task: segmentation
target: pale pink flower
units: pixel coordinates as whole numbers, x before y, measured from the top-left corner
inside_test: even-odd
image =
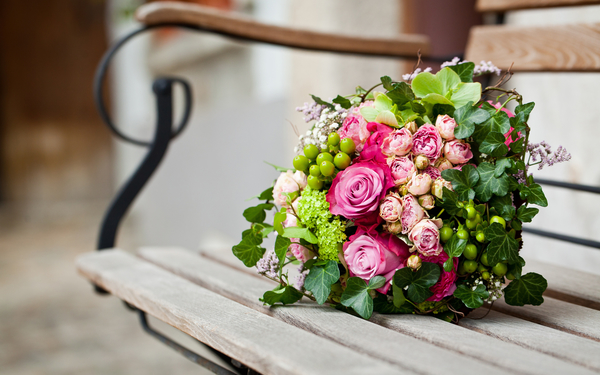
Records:
[[[455,139],[454,132],[455,126],[456,128],[456,123],[454,119],[447,115],[438,115],[435,126],[439,133],[442,138],[448,141]]]
[[[443,188],[445,187],[450,190],[453,191],[452,185],[450,181],[445,180],[442,178],[438,178],[432,183],[431,192],[433,195],[440,199],[444,198],[443,197]]]
[[[411,176],[415,173],[416,169],[414,163],[407,157],[397,157],[393,158],[388,158],[387,161],[388,165],[390,168],[392,176],[396,185],[401,185],[407,183]]]
[[[447,160],[454,164],[463,164],[468,162],[473,156],[469,144],[461,140],[454,140],[446,143],[444,147],[444,154]]]
[[[400,196],[396,193],[392,193],[385,197],[383,201],[380,206],[380,217],[387,222],[393,222],[398,221],[400,216],[402,212],[402,201]]]
[[[415,173],[408,183],[407,188],[409,193],[416,196],[426,194],[430,191],[432,180],[429,174],[424,173],[420,174],[416,174],[416,171]]]
[[[402,129],[395,130],[388,134],[381,145],[381,149],[384,155],[389,156],[403,156],[407,154],[412,147],[412,135],[410,131],[405,128],[400,128]]]
[[[418,252],[424,256],[437,256],[444,250],[440,243],[439,236],[439,228],[442,228],[433,221],[428,219],[423,219],[413,227],[409,234],[409,238]]]
[[[425,215],[425,211],[423,209],[419,204],[417,198],[410,194],[408,194],[402,197],[403,205],[403,211],[401,215],[402,233],[407,234],[418,222],[422,220]]]
[[[273,191],[273,196],[275,204],[283,207],[290,208],[286,200],[286,196],[282,193],[292,193],[300,190],[306,186],[306,181],[307,177],[302,171],[298,171],[294,173],[289,169],[286,173],[281,173],[274,186]]]
[[[436,128],[431,124],[422,125],[413,136],[413,144],[412,153],[415,155],[425,155],[430,161],[434,161],[441,156],[442,148],[442,139]]]

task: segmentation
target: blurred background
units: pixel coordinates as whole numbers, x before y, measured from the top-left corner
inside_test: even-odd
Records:
[[[94,250],[101,217],[115,192],[144,156],[145,149],[114,140],[97,115],[92,98],[92,77],[100,57],[113,41],[140,26],[133,20],[133,10],[144,2],[136,0],[48,0],[28,2],[0,1],[0,373],[5,374],[68,374],[95,373],[126,374],[203,373],[202,369],[141,332],[135,314],[130,314],[116,298],[96,296],[87,282],[76,275],[73,262],[76,255]],[[132,252],[140,245],[173,245],[213,251],[229,251],[247,225],[241,214],[250,198],[265,189],[278,173],[263,161],[290,167],[297,136],[291,123],[302,133],[310,127],[294,109],[310,99],[309,93],[325,98],[353,92],[356,85],[371,86],[384,74],[396,78],[413,70],[414,61],[334,55],[237,42],[217,36],[167,28],[138,37],[128,44],[113,61],[108,87],[112,118],[127,135],[148,139],[154,129],[155,111],[150,82],[159,75],[181,76],[191,82],[195,101],[190,127],[172,143],[165,160],[130,211],[119,234],[117,246]],[[428,0],[194,0],[198,3],[251,16],[261,22],[356,35],[391,37],[400,33],[419,33],[431,36],[434,55],[451,57],[464,51],[470,27],[494,19],[474,12],[474,0],[447,2]],[[531,120],[533,142],[545,140],[554,147],[563,146],[573,154],[571,162],[540,171],[533,170],[535,176],[600,186],[600,171],[596,146],[599,134],[596,90],[600,85],[600,75],[587,73],[561,74],[517,74],[507,85],[537,104]],[[584,193],[571,193],[546,187],[550,207],[542,209],[533,226],[600,241],[599,197]],[[543,260],[600,275],[600,251],[527,236],[523,257]],[[505,23],[523,25],[600,21],[600,6],[587,6],[569,10],[555,9],[507,13]],[[201,350],[191,338],[179,337],[195,350]],[[439,64],[424,63],[421,67],[439,68]]]

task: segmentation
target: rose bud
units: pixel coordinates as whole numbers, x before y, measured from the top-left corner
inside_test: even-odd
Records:
[[[388,222],[385,224],[384,225],[384,229],[388,232],[392,234],[400,234],[402,231],[402,225],[400,221],[395,221],[397,222]]]
[[[407,185],[408,192],[416,196],[427,194],[431,188],[432,179],[428,174],[422,173],[423,174],[414,175]]]
[[[463,141],[459,140],[455,140],[447,143],[444,147],[444,155],[451,163],[456,164],[463,164],[469,161],[473,156],[473,154],[470,149],[470,145]]]
[[[413,134],[418,130],[418,125],[413,121],[406,124],[405,127],[407,129]]]
[[[426,156],[422,155],[418,155],[414,160],[415,166],[418,168],[416,169],[422,170],[428,167],[429,165],[429,160]]]
[[[437,160],[435,164],[435,167],[441,172],[445,170],[450,169],[454,167],[452,163],[446,159],[445,158],[441,158]]]
[[[455,139],[454,132],[455,126],[456,128],[456,123],[454,119],[447,115],[438,115],[435,126],[442,138],[448,141]]]
[[[420,196],[418,200],[420,205],[425,209],[428,210],[433,209],[435,205],[435,201],[433,196],[429,194],[424,195]]]
[[[438,198],[441,199],[443,198],[443,187],[445,187],[448,189],[453,191],[452,186],[452,184],[448,181],[447,181],[442,178],[437,178],[432,184],[431,189],[431,193]]]
[[[414,254],[407,259],[407,267],[412,268],[410,269],[416,270],[420,268],[422,264],[421,258],[418,255]]]
[[[398,220],[402,212],[402,201],[400,196],[396,193],[393,193],[385,197],[384,201],[380,204],[380,217],[387,222],[394,222]]]

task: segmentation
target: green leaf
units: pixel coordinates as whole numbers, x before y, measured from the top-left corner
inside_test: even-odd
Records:
[[[473,134],[473,136],[478,142],[482,142],[487,136],[491,132],[497,132],[502,134],[506,134],[510,129],[510,122],[508,116],[505,112],[501,111],[493,115],[486,121],[477,126]]]
[[[384,88],[389,91],[393,90],[394,88],[394,86],[392,84],[393,81],[392,80],[389,76],[384,76],[380,78]]]
[[[408,266],[396,271],[392,283],[400,288],[404,288],[408,286],[407,293],[407,298],[416,303],[421,303],[434,294],[428,289],[437,282],[440,276],[440,267],[436,264],[428,262],[423,262],[420,268],[416,272],[409,268]]]
[[[273,226],[279,235],[283,235],[284,229],[282,223],[286,220],[287,216],[287,212],[276,212],[274,216],[274,221]]]
[[[480,108],[483,110],[485,110],[490,116],[490,117],[496,114],[496,108],[488,102],[487,101],[482,103]]]
[[[442,208],[444,208],[449,215],[455,215],[463,209],[458,206],[458,199],[456,193],[450,190],[443,186],[443,193]]]
[[[375,276],[369,281],[368,286],[369,289],[372,290],[378,289],[384,286],[386,281],[385,277],[381,276]]]
[[[538,205],[542,207],[547,207],[548,203],[544,193],[543,192],[542,187],[538,184],[532,184],[527,187],[527,200],[529,203]]]
[[[461,256],[467,245],[468,241],[464,239],[460,239],[456,233],[450,239],[444,246],[445,253],[450,257],[450,261],[453,257],[457,257]]]
[[[478,166],[477,170],[479,174],[479,181],[474,189],[480,201],[485,202],[489,201],[494,193],[499,196],[503,196],[508,193],[509,185],[509,176],[505,174],[499,177],[495,177],[495,167],[492,163],[484,162]]]
[[[270,187],[262,192],[258,197],[259,200],[273,200],[273,187]]]
[[[412,81],[412,89],[415,95],[419,97],[423,98],[429,94],[434,93],[443,96],[445,95],[444,86],[440,80],[434,75],[428,72],[422,72],[417,75]]]
[[[511,143],[509,147],[512,152],[516,154],[520,154],[523,152],[524,146],[524,138],[521,138],[516,141]]]
[[[477,169],[470,165],[466,165],[462,168],[462,172],[456,169],[447,169],[442,172],[442,177],[452,183],[453,189],[456,194],[459,201],[466,201],[475,198],[476,191],[473,189],[476,185],[480,177]]]
[[[444,96],[440,95],[436,93],[430,93],[421,99],[421,101],[425,104],[430,106],[431,107],[436,104],[441,104],[453,106],[455,105],[448,99]]]
[[[242,241],[237,245],[232,248],[233,254],[239,259],[243,262],[246,267],[251,267],[255,266],[258,261],[262,258],[266,250],[266,249],[259,246],[262,242],[262,236],[255,233],[252,234],[249,234],[243,237]]]
[[[420,115],[422,115],[426,113],[426,108],[422,105],[414,101],[412,102],[411,103],[411,107],[412,111]],[[438,104],[434,105],[434,110],[435,112],[435,107],[439,105],[436,105]],[[454,109],[453,107],[449,107],[452,108],[452,112]]]
[[[315,266],[311,268],[309,273],[306,277],[304,287],[311,292],[319,304],[323,304],[327,299],[331,291],[331,286],[340,279],[340,274],[337,262],[333,260],[329,260],[325,266]]]
[[[481,307],[483,304],[485,299],[489,298],[489,293],[486,289],[484,285],[478,284],[474,291],[473,289],[463,284],[458,286],[453,295],[464,303],[466,307],[473,309]]]
[[[324,105],[332,109],[334,108],[333,104],[327,102],[316,96],[311,94],[310,96],[312,97],[312,98],[317,104]]]
[[[484,230],[486,240],[490,242],[487,247],[487,253],[488,261],[491,266],[503,261],[507,261],[510,263],[514,263],[518,261],[518,251],[519,245],[517,240],[508,234],[501,224],[497,223],[493,223]]]
[[[253,207],[248,208],[243,212],[243,216],[247,219],[246,220],[252,223],[262,223],[266,219],[266,215],[265,210],[271,210],[275,205],[268,203],[264,203]]]
[[[393,102],[399,106],[401,106],[415,99],[415,95],[412,90],[410,86],[404,82],[394,84],[393,90],[389,90],[386,94]]]
[[[508,148],[505,143],[506,139],[503,134],[496,132],[490,132],[486,137],[480,145],[479,152],[487,154],[493,157],[498,157],[506,155],[508,152]]]
[[[497,159],[494,174],[495,177],[499,177],[503,174],[506,169],[510,169],[512,166],[514,162],[510,159],[507,158]]]
[[[383,111],[388,111],[392,109],[394,103],[392,101],[386,94],[380,92],[376,92],[375,95],[376,95],[374,103],[375,105],[375,109],[380,112]]]
[[[369,122],[373,122],[379,113],[379,111],[373,107],[365,106],[360,109],[360,112],[363,117]]]
[[[442,84],[442,95],[446,95],[450,90],[455,88],[461,83],[461,79],[459,75],[453,70],[449,68],[444,68],[436,73],[436,77]]]
[[[283,288],[272,291],[265,292],[261,300],[264,304],[269,305],[273,305],[277,303],[282,303],[283,305],[295,303],[303,297],[303,294],[295,288],[289,285],[288,285]]]
[[[464,62],[466,63],[461,63],[453,66],[449,66],[447,67],[451,69],[458,74],[462,82],[472,82],[474,69],[475,65],[473,62]]]
[[[284,260],[288,249],[291,244],[291,240],[280,235],[279,234],[276,238],[274,248],[275,253],[279,259],[279,263],[282,264]]]
[[[475,128],[475,124],[479,124],[484,122],[489,119],[490,115],[484,110],[472,106],[474,102],[470,102],[455,111],[454,116],[457,126],[454,131],[456,139],[464,139],[472,135]]]
[[[284,228],[282,236],[289,238],[300,238],[305,240],[312,244],[316,244],[318,241],[317,237],[307,228],[292,227]]]
[[[277,171],[285,173],[286,172],[289,170],[293,170],[292,168],[288,168],[275,165],[266,161],[262,161],[265,163],[271,166],[277,170]]]
[[[527,207],[523,205],[518,208],[516,217],[523,222],[531,222],[533,218],[534,217],[539,213],[539,209],[531,207],[531,208]]]
[[[412,313],[413,309],[412,305],[407,303],[403,304],[399,307],[397,307],[392,303],[388,301],[387,297],[379,293],[373,301],[373,309],[377,312],[383,314],[405,314]]]
[[[331,102],[338,104],[340,104],[341,107],[345,109],[349,109],[352,105],[351,101],[350,100],[339,95]]]
[[[474,102],[475,103],[479,101],[481,97],[481,84],[477,82],[478,83],[459,83],[457,87],[457,91],[452,94],[451,99],[456,108],[459,108],[466,105],[470,102]]]
[[[392,285],[393,297],[393,305],[398,308],[402,306],[406,301],[402,288],[400,288],[394,284]]]
[[[369,293],[370,289],[365,281],[358,277],[350,277],[347,281],[346,288],[342,294],[340,303],[344,306],[350,307],[364,319],[368,319],[371,317],[373,310],[373,300]]]
[[[530,102],[522,105],[518,105],[515,109],[515,114],[517,115],[521,113],[523,113],[524,117],[524,121],[527,122],[529,118],[529,116],[535,105],[535,103],[534,102]]]
[[[446,260],[443,264],[443,268],[446,272],[450,272],[452,271],[454,266],[454,262],[453,258],[450,257],[450,258]]]
[[[447,104],[440,104],[438,103],[433,105],[432,110],[432,121],[436,121],[438,116],[441,115],[446,115],[446,114],[452,117],[454,114],[455,110],[454,106]]]
[[[495,209],[498,215],[502,217],[507,221],[511,220],[515,215],[515,209],[512,203],[511,197],[508,195],[506,195],[501,197],[497,196],[492,197],[489,202],[491,208]]]
[[[522,269],[525,265],[526,264],[525,260],[521,257],[519,256],[517,262],[513,264],[509,264],[508,269],[508,273],[511,273],[515,278],[516,279],[520,279],[522,273]]]
[[[515,306],[522,306],[526,304],[537,305],[535,306],[542,304],[544,300],[542,296],[547,287],[547,282],[544,277],[536,273],[528,273],[514,280],[503,290],[505,294],[505,300],[507,304]]]

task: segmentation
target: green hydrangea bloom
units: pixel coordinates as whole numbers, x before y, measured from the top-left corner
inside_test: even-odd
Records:
[[[341,244],[346,240],[345,225],[338,216],[333,216],[329,210],[329,204],[326,200],[326,191],[313,190],[308,187],[302,191],[301,197],[298,203],[298,215],[302,223],[308,228],[314,232],[318,239],[319,253],[319,258],[326,260],[338,260],[338,255]]]

